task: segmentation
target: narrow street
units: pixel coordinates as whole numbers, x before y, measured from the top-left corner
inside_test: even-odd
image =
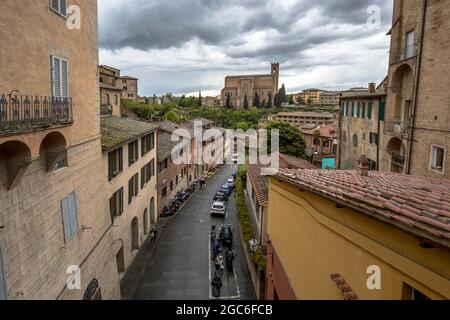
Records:
[[[214,268],[212,259],[210,255],[210,233],[212,225],[220,226],[223,222],[233,225],[234,237],[234,244],[233,249],[236,253],[235,268],[234,272],[229,273],[225,270],[223,278],[223,286],[220,299],[252,300],[256,297],[246,264],[240,237],[238,220],[236,214],[236,205],[234,193],[230,196],[226,219],[211,217],[210,212],[214,194],[221,186],[236,170],[236,166],[228,165],[207,181],[207,189],[198,191],[174,218],[160,221],[158,225],[159,232],[156,246],[152,248],[147,240],[132,264],[128,269],[121,282],[122,296],[125,299],[158,300],[203,300],[212,299],[210,291],[210,279]]]

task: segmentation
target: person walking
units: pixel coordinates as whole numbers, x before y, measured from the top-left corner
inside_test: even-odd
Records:
[[[157,231],[155,227],[152,227],[151,234],[150,232],[151,241],[151,245],[154,245],[156,243],[157,237]]]

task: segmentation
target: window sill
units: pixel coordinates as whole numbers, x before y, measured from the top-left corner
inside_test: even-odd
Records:
[[[439,174],[443,174],[446,172],[444,171],[446,170],[442,169],[432,167],[431,166],[430,171],[432,171]]]

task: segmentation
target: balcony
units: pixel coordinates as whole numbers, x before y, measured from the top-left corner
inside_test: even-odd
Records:
[[[405,164],[405,156],[399,152],[395,152],[395,151],[391,153],[391,163],[396,166],[400,168],[403,168]]]
[[[72,98],[63,98],[31,96],[13,96],[2,94],[0,97],[0,136],[13,134],[30,131],[37,129],[43,129],[60,125],[68,125],[73,123],[72,102]]]
[[[385,133],[397,136],[403,136],[408,134],[409,128],[409,122],[401,121],[395,121],[393,122],[385,122]]]

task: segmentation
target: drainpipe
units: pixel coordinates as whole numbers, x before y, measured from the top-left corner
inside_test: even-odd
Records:
[[[377,133],[377,140],[378,138],[377,145],[377,158],[376,171],[379,171],[380,165],[380,133],[381,135],[380,126],[381,121],[380,118],[380,108],[382,100],[382,98],[379,98],[378,101],[378,108]]]
[[[415,86],[413,101],[413,106],[412,111],[413,109],[412,121],[410,129],[410,134],[408,158],[407,174],[411,174],[411,169],[412,165],[411,165],[414,135],[414,131],[416,122],[417,100],[419,90],[420,74],[422,60],[423,50],[423,44],[424,40],[426,19],[427,9],[428,0],[424,0],[423,2],[421,34],[420,38],[419,53],[418,59],[416,67]]]

